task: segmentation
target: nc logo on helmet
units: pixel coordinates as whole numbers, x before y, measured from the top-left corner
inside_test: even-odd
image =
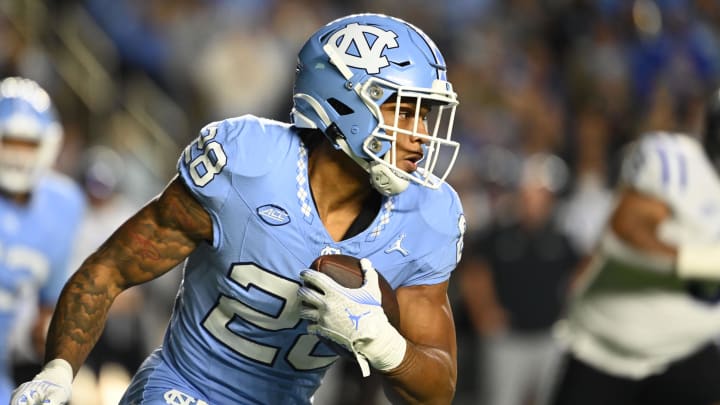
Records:
[[[349,67],[364,69],[369,74],[376,74],[380,72],[380,69],[389,65],[387,58],[383,54],[384,50],[399,47],[396,40],[397,34],[391,31],[386,31],[376,26],[360,25],[357,23],[351,23],[344,28],[334,33],[329,39],[328,44],[335,46],[342,61]],[[373,37],[374,41],[370,42]]]

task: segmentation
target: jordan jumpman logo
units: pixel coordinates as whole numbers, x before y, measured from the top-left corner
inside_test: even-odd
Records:
[[[397,251],[403,255],[404,256],[408,256],[409,254],[408,250],[407,250],[400,245],[403,241],[406,235],[405,234],[401,234],[397,240],[388,248],[383,252],[387,254],[394,252],[392,251]]]
[[[361,314],[355,315],[350,312],[349,309],[345,308],[345,310],[348,315],[348,316],[352,323],[353,321],[354,329],[358,331],[360,317],[361,318],[371,313],[369,311]]]

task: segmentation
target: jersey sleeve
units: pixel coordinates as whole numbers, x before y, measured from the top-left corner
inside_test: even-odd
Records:
[[[622,183],[665,202],[674,196],[682,193],[687,186],[688,174],[688,161],[694,156],[689,156],[690,150],[682,146],[676,136],[660,133],[646,135],[631,145],[623,161],[621,172]]]
[[[287,125],[281,126],[274,121],[250,115],[244,115],[211,123],[202,128],[196,140],[189,144],[178,159],[178,175],[190,192],[210,215],[213,222],[213,248],[219,248],[223,239],[223,230],[222,211],[227,206],[234,206],[240,200],[244,199],[243,194],[255,192],[246,186],[248,179],[262,177],[273,171],[284,158],[290,147],[289,137],[283,135],[287,134]],[[232,195],[232,202],[228,202]]]
[[[237,122],[221,121],[211,123],[202,128],[197,138],[185,148],[178,160],[178,175],[190,192],[210,215],[213,221],[213,247],[218,248],[221,240],[222,230],[222,223],[218,219],[232,188],[233,179],[232,169],[229,165],[229,157],[236,155],[238,131],[242,131],[243,125]]]
[[[441,283],[449,279],[452,272],[462,258],[466,228],[466,221],[460,201],[455,192],[449,186],[446,190],[451,196],[450,205],[443,210],[439,207],[424,209],[426,222],[434,237],[428,239],[424,255],[417,259],[413,264],[416,268],[411,277],[403,285],[429,285]],[[437,215],[437,212],[447,212],[447,215]]]

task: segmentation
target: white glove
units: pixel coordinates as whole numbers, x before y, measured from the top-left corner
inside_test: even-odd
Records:
[[[306,284],[297,291],[303,305],[299,316],[312,322],[308,327],[309,333],[327,338],[341,345],[354,354],[365,378],[370,372],[368,363],[378,370],[387,371],[396,368],[403,360],[407,346],[406,340],[389,322],[381,304],[381,296],[377,273],[368,259],[362,258],[361,265],[364,275],[364,282],[362,287],[356,289],[343,287],[326,275],[311,269],[303,270],[300,275]]]
[[[46,364],[41,371],[30,381],[24,383],[13,391],[10,405],[60,405],[67,404],[70,399],[73,376],[73,371],[71,366],[66,360],[60,359],[54,359]]]

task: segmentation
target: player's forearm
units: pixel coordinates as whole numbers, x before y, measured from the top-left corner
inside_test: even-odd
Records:
[[[85,360],[102,333],[109,308],[117,295],[127,288],[155,279],[173,268],[187,257],[201,240],[212,239],[212,224],[209,216],[195,200],[188,196],[183,186],[175,180],[162,194],[125,222],[99,249],[88,258],[65,285],[50,326],[46,348],[46,360],[61,358],[67,360],[76,372]]]
[[[408,341],[405,357],[398,367],[386,373],[386,393],[394,404],[450,404],[455,394],[457,375],[456,364],[450,353],[436,348],[415,345]]]
[[[76,374],[99,338],[103,330],[108,311],[115,297],[120,291],[99,271],[94,271],[90,266],[84,266],[72,276],[65,286],[56,307],[48,332],[45,353],[45,362],[58,358],[68,361]]]

